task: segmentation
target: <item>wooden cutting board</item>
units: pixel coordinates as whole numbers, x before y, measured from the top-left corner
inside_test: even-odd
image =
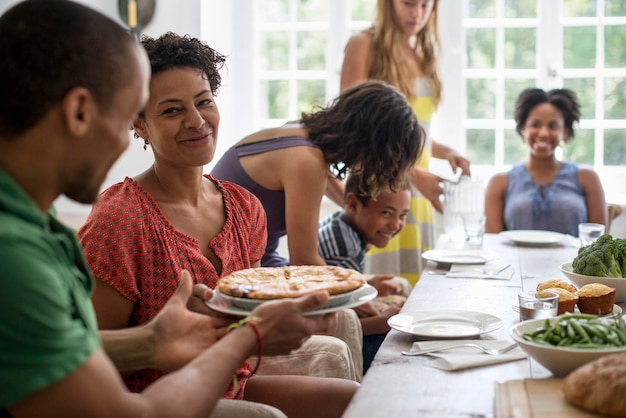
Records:
[[[561,388],[563,379],[557,378],[535,379],[514,380],[496,384],[495,390],[496,418],[592,418],[601,416],[580,409],[568,403],[565,399]]]

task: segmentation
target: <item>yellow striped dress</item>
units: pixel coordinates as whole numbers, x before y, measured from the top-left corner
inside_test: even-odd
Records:
[[[410,214],[402,231],[391,240],[385,248],[373,248],[367,253],[366,262],[366,273],[373,274],[392,274],[406,278],[413,285],[418,281],[422,268],[421,253],[432,248],[434,241],[434,210],[431,204],[417,189],[412,186],[411,191]],[[416,164],[420,168],[428,170],[430,159],[432,155],[431,146],[430,127],[431,121],[435,108],[429,83],[426,78],[419,78],[416,82],[416,89],[417,97],[410,100],[410,104],[426,134],[426,142],[422,153]]]

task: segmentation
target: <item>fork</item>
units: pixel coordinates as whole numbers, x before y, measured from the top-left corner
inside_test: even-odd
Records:
[[[485,270],[477,267],[475,268],[468,269],[468,271],[476,271],[482,274],[490,276],[494,276],[497,275],[510,267],[510,264],[501,268],[496,271],[489,270]],[[456,271],[453,273],[461,273],[464,271],[460,270],[462,271]]]
[[[487,348],[477,344],[469,343],[460,344],[423,350],[412,352],[414,351],[403,351],[402,354],[409,356],[418,356],[434,352],[452,349],[462,347],[471,347],[476,348],[480,350],[489,355],[493,355],[495,356],[503,354],[517,347],[517,344],[515,343],[500,349]]]

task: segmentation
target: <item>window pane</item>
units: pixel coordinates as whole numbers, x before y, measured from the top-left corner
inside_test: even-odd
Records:
[[[626,67],[626,26],[620,25],[616,26],[605,26],[605,67]]]
[[[262,70],[288,70],[288,59],[289,41],[287,32],[266,32],[261,34],[261,43],[260,47],[262,52],[260,55],[260,66]]]
[[[327,6],[328,2],[324,1],[314,0],[298,0],[297,13],[298,21],[314,22],[327,21]]]
[[[563,48],[564,68],[594,68],[595,64],[596,48],[595,49],[596,37],[596,31],[595,27],[565,27],[563,33]]]
[[[536,30],[532,28],[514,28],[505,30],[505,68],[526,69],[530,69],[535,68],[536,52]]]
[[[325,66],[326,52],[327,36],[325,32],[315,31],[307,31],[305,32],[299,32],[297,36],[297,66],[298,70],[324,70]]]
[[[268,22],[285,22],[289,21],[289,0],[266,0],[262,2],[257,2],[257,9],[259,13],[261,21]]]
[[[302,80],[297,82],[298,88],[298,104],[297,113],[299,117],[302,112],[310,112],[325,105],[325,94],[326,84],[325,80]]]
[[[467,132],[467,158],[474,164],[494,165],[495,141],[495,130],[469,129]]]
[[[512,119],[514,114],[515,104],[517,98],[522,91],[527,88],[532,88],[536,87],[536,83],[534,79],[505,79],[505,87],[504,91],[505,95],[505,102],[504,117]]]
[[[626,16],[626,3],[622,0],[605,0],[605,16]]]
[[[604,141],[604,165],[613,165],[626,166],[626,129],[606,129],[604,132],[605,136]]]
[[[376,0],[351,0],[352,18],[353,21],[373,21],[376,11]]]
[[[563,156],[564,160],[582,164],[586,164],[593,165],[594,161],[594,130],[585,130],[579,129],[575,131],[575,138],[570,142],[563,145]]]
[[[473,18],[495,18],[496,14],[495,0],[467,0],[467,5],[466,9],[468,17]]]
[[[486,29],[468,28],[466,32],[467,58],[467,68],[495,68],[495,41],[496,33],[495,29]]]
[[[570,89],[575,92],[578,98],[578,101],[581,107],[581,118],[586,119],[591,119],[595,118],[595,79],[591,78],[580,78],[576,79],[564,79],[564,87]]]
[[[507,164],[513,165],[521,163],[526,160],[528,154],[528,150],[524,142],[518,133],[514,130],[504,130],[504,163]]]
[[[606,119],[626,119],[626,80],[623,78],[607,78],[605,80],[605,100],[604,98],[605,116]],[[626,138],[622,139],[626,141]]]
[[[288,119],[288,82],[283,80],[266,80],[261,82],[261,96],[260,110],[261,118],[282,119]]]
[[[495,119],[495,80],[473,79],[468,79],[466,87],[467,95],[467,118],[476,119]]]
[[[563,12],[564,16],[569,17],[595,17],[597,13],[597,2],[594,0],[563,0]]]
[[[536,7],[536,2],[532,1],[505,0],[505,18],[532,18],[537,16]]]

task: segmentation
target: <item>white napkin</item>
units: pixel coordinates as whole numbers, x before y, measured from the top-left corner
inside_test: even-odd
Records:
[[[428,363],[427,366],[449,371],[458,370],[519,360],[527,358],[527,355],[519,346],[506,353],[496,356],[486,354],[475,348],[469,347],[461,347],[444,351],[426,354],[436,358]],[[465,343],[471,343],[478,344],[487,348],[503,348],[511,344],[513,341],[503,340],[447,340],[425,341],[414,342],[410,351],[416,351]]]
[[[496,272],[506,266],[505,264],[498,264],[465,265],[453,264],[446,276],[448,278],[468,278],[485,279],[506,280],[510,280],[514,273],[515,269],[511,266],[497,274],[492,275],[486,274],[478,270],[490,272]]]

